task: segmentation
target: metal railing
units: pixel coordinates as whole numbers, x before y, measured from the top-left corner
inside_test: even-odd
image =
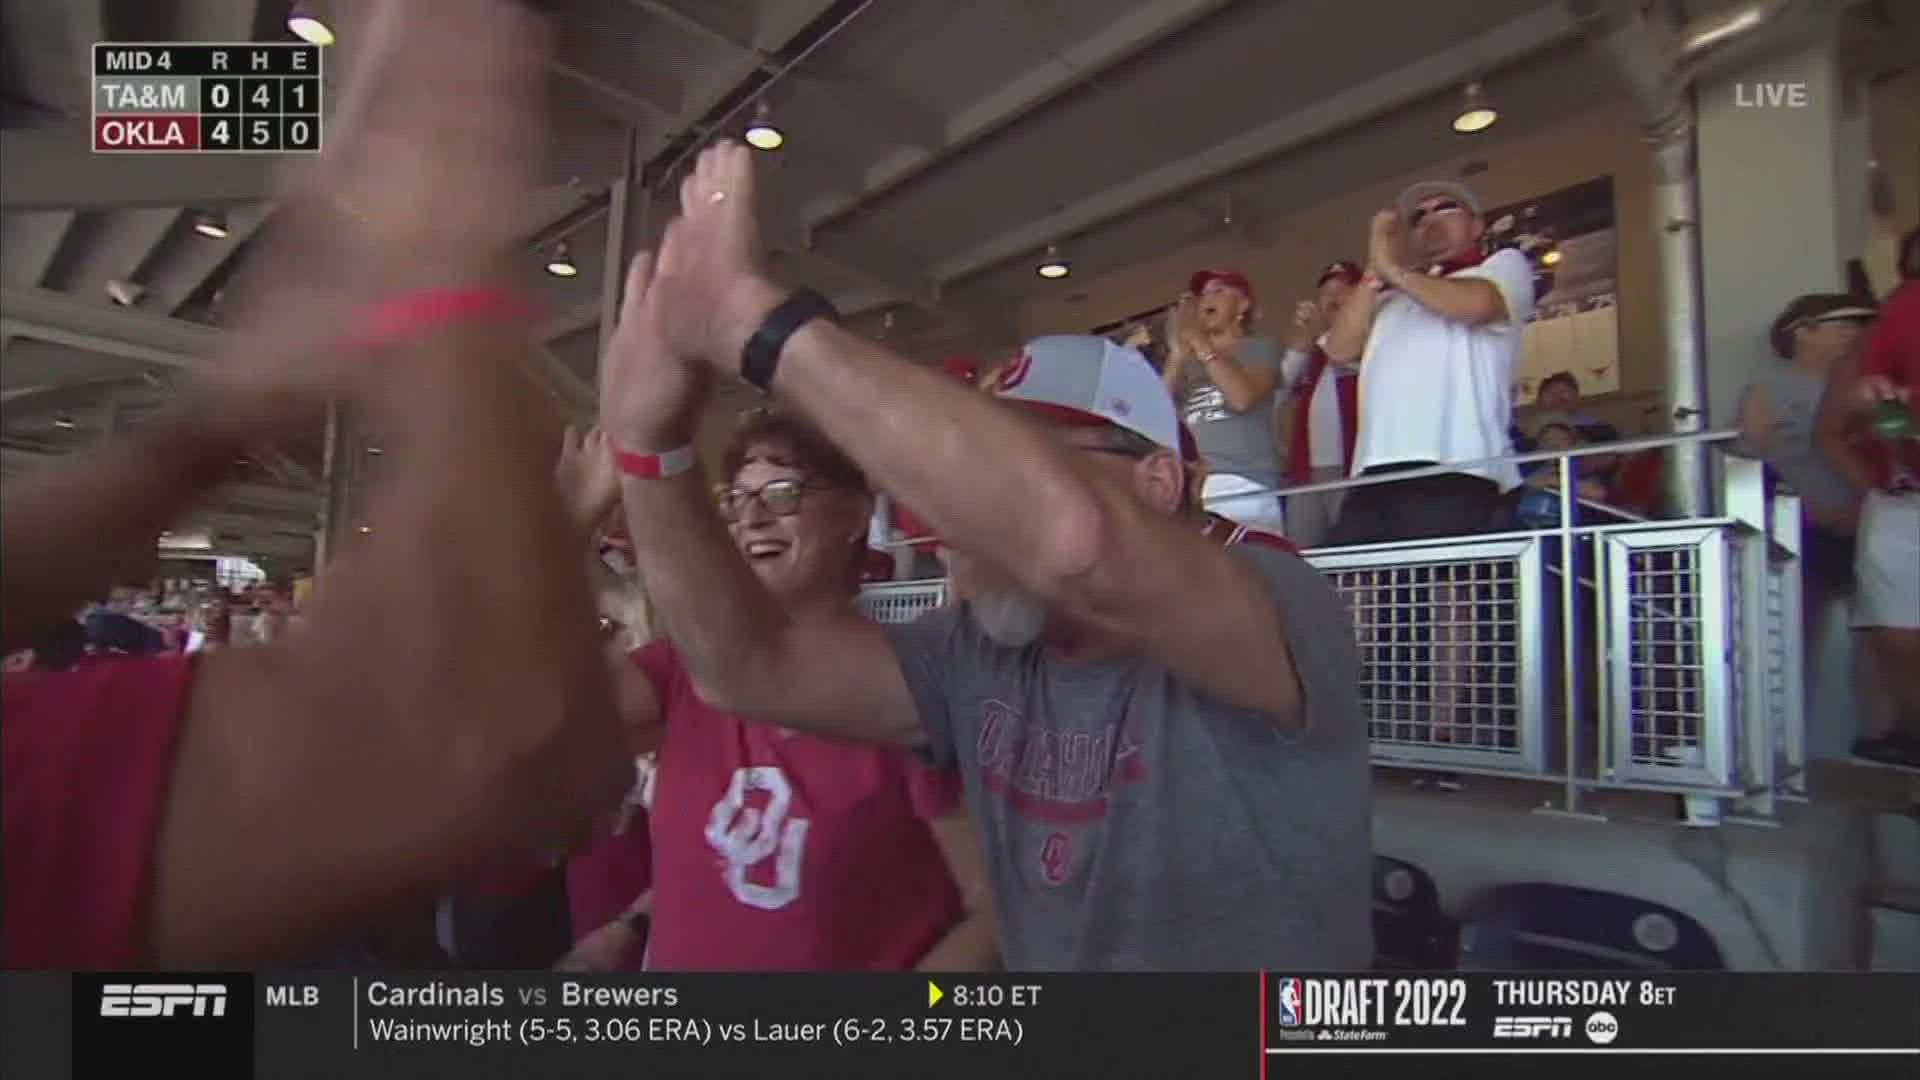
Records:
[[[1559,812],[1581,814],[1584,794],[1602,788],[1674,793],[1712,809],[1694,820],[1718,821],[1722,805],[1733,804],[1737,819],[1772,817],[1778,798],[1804,799],[1804,729],[1798,499],[1768,495],[1760,462],[1724,458],[1717,516],[1650,521],[1574,497],[1574,459],[1724,442],[1737,433],[1720,431],[1608,443],[1568,451],[1513,455],[1464,465],[1552,461],[1557,469],[1561,525],[1551,529],[1311,550],[1305,554],[1347,602],[1361,656],[1361,691],[1374,762],[1382,767],[1500,775],[1557,783]],[[904,622],[946,601],[944,581],[869,585],[861,601],[874,618]],[[1357,487],[1459,471],[1452,465],[1283,490],[1282,495]],[[1573,511],[1582,506],[1605,511],[1617,520],[1581,525]]]

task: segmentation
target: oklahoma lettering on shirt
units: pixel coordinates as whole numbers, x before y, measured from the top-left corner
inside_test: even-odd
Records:
[[[1309,708],[1309,730],[1296,736],[1277,731],[1265,715],[1212,700],[1145,658],[1068,664],[1043,648],[1005,649],[981,634],[965,610],[943,609],[887,631],[928,735],[927,755],[938,764],[957,763],[967,782],[967,800],[988,851],[1003,958],[1010,970],[1332,970],[1365,968],[1371,961],[1371,782],[1358,691],[1358,660],[1344,607],[1317,570],[1275,546],[1250,538],[1231,547],[1267,580],[1283,619]]]
[[[960,804],[960,779],[952,771],[930,769],[901,752],[801,734],[723,714],[700,701],[673,645],[658,640],[632,654],[660,699],[665,732],[648,822],[653,855],[653,919],[647,966],[655,970],[910,970],[964,915],[960,894],[928,822],[953,812]]]
[[[1359,390],[1360,427],[1353,454],[1352,469],[1354,476],[1371,467],[1396,464],[1470,462],[1510,453],[1511,383],[1535,300],[1532,272],[1524,254],[1505,248],[1474,265],[1443,271],[1452,280],[1475,278],[1491,281],[1504,299],[1508,317],[1479,327],[1450,320],[1420,305],[1404,292],[1390,291],[1383,299],[1362,355]],[[1504,491],[1519,485],[1519,472],[1511,462],[1462,468],[1462,472],[1492,480]]]

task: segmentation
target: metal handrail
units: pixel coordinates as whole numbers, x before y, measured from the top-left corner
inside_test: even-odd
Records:
[[[1221,502],[1261,494],[1293,495],[1350,488],[1458,473],[1478,467],[1508,462],[1520,464],[1564,458],[1628,453],[1671,446],[1728,441],[1740,437],[1738,429],[1715,429],[1706,431],[1605,442],[1563,451],[1540,451],[1508,454],[1474,460],[1438,464],[1421,468],[1302,485],[1251,490],[1202,501],[1206,503]]]
[[[1339,490],[1457,473],[1477,467],[1508,462],[1515,464],[1613,454],[1622,454],[1674,446],[1725,442],[1740,438],[1738,429],[1715,429],[1705,431],[1646,437],[1602,443],[1561,451],[1540,451],[1510,454],[1461,462],[1444,463],[1420,468],[1296,486],[1261,488],[1203,499],[1202,505],[1212,505],[1261,494],[1273,494],[1285,497],[1317,492]],[[921,537],[896,540],[890,539],[868,545],[877,550],[918,547],[937,543],[934,537]],[[1575,501],[1640,521],[1648,520],[1611,507],[1585,500]],[[1592,526],[1576,526],[1571,531],[1591,530]]]

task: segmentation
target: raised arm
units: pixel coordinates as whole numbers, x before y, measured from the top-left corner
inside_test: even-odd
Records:
[[[1281,373],[1281,363],[1270,354],[1258,358],[1243,354],[1260,347],[1244,341],[1232,348],[1203,353],[1201,357],[1209,376],[1220,389],[1227,408],[1237,414],[1243,414],[1269,399],[1279,384]]]
[[[1396,267],[1381,270],[1382,279],[1389,285],[1402,291],[1415,302],[1448,320],[1471,326],[1479,326],[1507,320],[1509,314],[1504,296],[1492,281],[1475,277],[1433,277]]]
[[[1369,274],[1331,320],[1325,350],[1330,362],[1343,365],[1357,360],[1363,355],[1371,329],[1384,297],[1382,283],[1378,277]]]
[[[615,805],[630,778],[577,555],[581,541],[562,510],[526,386],[515,370],[528,350],[525,322],[483,299],[514,278],[512,212],[532,186],[520,170],[538,157],[531,139],[544,28],[505,4],[426,0],[381,7],[361,44],[366,70],[351,89],[376,96],[364,134],[343,144],[330,192],[357,209],[325,247],[302,248],[301,256],[343,255],[338,271],[379,295],[423,297],[390,327],[379,355],[361,356],[360,398],[388,440],[390,473],[370,503],[370,532],[338,556],[304,634],[280,645],[217,652],[202,659],[191,690],[157,842],[149,933],[152,962],[176,968],[294,959],[384,914],[429,900],[462,871],[558,846]],[[493,314],[469,319],[430,314],[423,288]]]
[[[759,720],[868,741],[911,747],[925,741],[918,713],[890,647],[879,628],[853,615],[839,621],[796,624],[741,559],[719,516],[701,471],[697,469],[663,477],[622,476],[620,499],[634,543],[635,559],[663,633],[672,638],[703,699],[719,708]],[[662,452],[692,445],[692,413],[700,399],[697,373],[674,359],[659,333],[660,297],[653,291],[652,257],[642,254],[630,268],[620,321],[602,364],[602,426],[615,445],[607,450]],[[957,382],[929,374],[968,399],[985,399]]]
[[[1292,725],[1302,718],[1300,691],[1276,605],[1255,571],[1168,515],[1152,510],[1026,417],[829,323],[815,321],[791,336],[780,358],[773,390],[806,413],[881,486],[917,508],[950,545],[985,560],[1055,608],[1107,627],[1194,684],[1226,700],[1270,713],[1277,723]],[[742,346],[782,295],[761,276],[751,216],[751,165],[744,147],[726,143],[706,153],[682,190],[682,216],[670,227],[649,308],[667,318],[660,337],[680,356],[699,356],[723,373],[735,370]],[[708,593],[704,605],[682,604],[686,617],[715,624],[728,617],[708,612],[744,601],[730,588],[724,599]],[[696,630],[669,615],[676,641]]]

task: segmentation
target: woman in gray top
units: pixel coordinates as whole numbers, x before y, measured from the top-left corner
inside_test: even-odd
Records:
[[[1255,312],[1254,291],[1245,276],[1237,271],[1203,270],[1192,275],[1187,293],[1171,312],[1167,334],[1169,349],[1164,377],[1186,423],[1192,431],[1209,470],[1202,490],[1208,509],[1245,526],[1277,533],[1282,531],[1281,501],[1275,492],[1281,477],[1273,428],[1273,404],[1281,380],[1282,352],[1272,339],[1247,333]]]

